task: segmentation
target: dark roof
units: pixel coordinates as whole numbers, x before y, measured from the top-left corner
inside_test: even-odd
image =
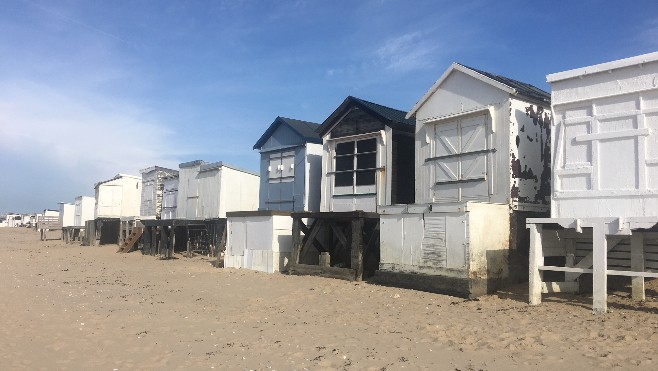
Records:
[[[486,72],[461,64],[460,65],[478,73],[512,88],[516,90],[519,95],[532,99],[544,102],[550,103],[551,99],[551,94],[532,85],[515,80],[507,77]]]
[[[341,118],[351,105],[355,105],[382,119],[386,125],[404,130],[414,130],[415,120],[405,118],[407,112],[388,107],[351,96],[348,96],[343,102],[320,126],[316,131],[321,135],[323,135],[330,130],[337,120]]]
[[[253,149],[260,149],[278,127],[282,124],[286,124],[299,134],[307,143],[322,143],[322,140],[316,130],[320,125],[315,123],[282,117],[278,116],[263,134],[253,147]]]

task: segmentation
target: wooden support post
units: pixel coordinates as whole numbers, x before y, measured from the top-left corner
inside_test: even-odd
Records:
[[[302,222],[301,218],[293,218],[292,231],[292,245],[293,251],[291,259],[292,264],[299,264],[300,253],[302,248],[301,227]]]
[[[159,251],[159,253],[161,258],[166,258],[167,256],[168,242],[167,244],[166,226],[161,226],[160,229]]]
[[[361,217],[357,217],[352,220],[351,256],[351,267],[355,272],[355,281],[361,281],[363,277],[363,240],[362,236],[364,223],[364,219]]]
[[[319,266],[324,267],[330,267],[330,256],[329,252],[321,252],[319,256]]]
[[[593,311],[598,314],[602,314],[607,312],[607,254],[608,250],[607,245],[607,238],[606,234],[607,230],[607,223],[603,222],[599,222],[593,225]]]
[[[645,269],[644,264],[644,235],[640,232],[634,231],[631,237],[631,271],[644,272]],[[637,301],[645,301],[645,286],[644,277],[638,276],[636,277],[632,277],[632,298]]]
[[[576,244],[576,240],[573,238],[567,238],[565,241],[566,258],[565,265],[567,267],[574,267],[576,263],[575,264]],[[576,281],[580,274],[575,274],[571,272],[565,272],[565,282],[571,282]]]
[[[167,230],[167,245],[168,249],[167,250],[168,254],[167,258],[173,258],[175,246],[175,231],[173,226],[169,226],[165,227]]]
[[[541,304],[542,296],[542,275],[538,267],[544,264],[543,250],[542,243],[542,234],[543,226],[535,224],[528,224],[528,228],[530,232],[529,270],[529,305],[537,305]]]
[[[189,236],[189,226],[190,225],[186,226],[187,239],[186,243],[187,251],[187,257],[189,258],[191,255],[191,244]]]

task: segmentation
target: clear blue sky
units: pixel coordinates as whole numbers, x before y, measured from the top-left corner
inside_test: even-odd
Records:
[[[124,172],[139,175],[139,169],[155,165],[177,168],[179,163],[197,159],[226,162],[257,171],[258,155],[251,147],[277,115],[320,123],[349,95],[408,111],[453,61],[550,89],[544,80],[547,74],[651,52],[658,50],[658,1],[338,1],[281,1],[247,0],[238,1],[0,0],[0,212],[31,212],[56,207],[59,201],[72,202],[77,195],[93,195],[94,183]]]

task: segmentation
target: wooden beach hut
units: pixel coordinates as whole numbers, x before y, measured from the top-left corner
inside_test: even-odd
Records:
[[[163,186],[168,185],[167,197],[171,219],[149,220],[142,220],[146,230],[141,245],[144,253],[157,254],[163,257],[171,257],[174,251],[186,250],[188,256],[195,252],[216,256],[220,250],[225,230],[227,212],[239,210],[256,210],[258,206],[258,191],[259,177],[257,173],[220,162],[209,163],[199,160],[179,164],[178,178],[172,175],[163,180]],[[163,202],[166,194],[163,188]]]
[[[260,168],[259,206],[257,211],[241,211],[227,213],[227,241],[224,262],[225,267],[245,268],[272,273],[286,268],[292,253],[292,224],[291,211],[320,211],[320,186],[322,155],[322,139],[316,131],[320,124],[281,117],[277,117],[257,141],[253,148],[261,153]]]
[[[466,296],[480,296],[495,289],[512,275],[523,278],[527,269],[528,244],[524,224],[525,217],[547,215],[550,192],[550,95],[541,89],[513,79],[453,63],[408,113],[407,118],[415,118],[415,204],[380,208],[381,256],[377,280],[384,283]]]
[[[122,229],[121,224],[122,220],[132,220],[140,215],[141,193],[141,176],[137,176],[124,174],[119,174],[108,180],[102,181],[95,184],[95,216],[93,228],[86,225],[88,244],[103,244],[114,243],[121,244],[122,240]],[[92,229],[95,233],[91,233]]]
[[[384,205],[414,202],[413,176],[414,156],[414,120],[405,118],[406,112],[350,96],[321,124],[317,131],[323,141],[323,152],[320,212],[293,212],[293,253],[290,272],[302,274],[313,274],[359,280],[377,270],[379,259],[379,220],[378,209]]]
[[[574,292],[584,287],[582,277],[592,277],[593,309],[595,313],[605,313],[607,309],[607,291],[608,277],[612,276],[632,282],[632,297],[639,301],[645,299],[644,279],[658,277],[656,233],[658,218],[658,52],[547,75],[552,88],[552,105],[554,117],[551,133],[552,145],[553,187],[550,218],[529,219],[527,223],[531,234],[530,267],[530,304],[540,304],[543,293],[563,291]]]
[[[142,190],[140,212],[140,219],[162,219],[163,207],[165,193],[165,178],[178,175],[178,171],[158,166],[153,166],[140,170],[142,177]]]

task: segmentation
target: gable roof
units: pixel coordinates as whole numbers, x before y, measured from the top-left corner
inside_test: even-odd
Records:
[[[428,91],[413,107],[405,117],[409,118],[413,117],[417,111],[441,85],[453,71],[457,70],[477,79],[507,92],[511,94],[535,101],[545,103],[549,105],[551,97],[549,93],[530,84],[525,83],[500,75],[490,73],[463,65],[455,62],[446,70],[443,74],[432,86]]]
[[[321,136],[325,135],[342,116],[354,105],[376,116],[382,120],[385,125],[395,128],[410,131],[414,131],[415,120],[405,118],[406,112],[388,107],[351,96],[348,96],[343,102],[320,126],[317,131]]]
[[[296,132],[308,143],[322,143],[321,137],[317,134],[316,129],[321,125],[315,123],[282,117],[278,116],[263,134],[253,147],[253,149],[260,149],[266,142],[278,127],[283,124],[287,125]]]

